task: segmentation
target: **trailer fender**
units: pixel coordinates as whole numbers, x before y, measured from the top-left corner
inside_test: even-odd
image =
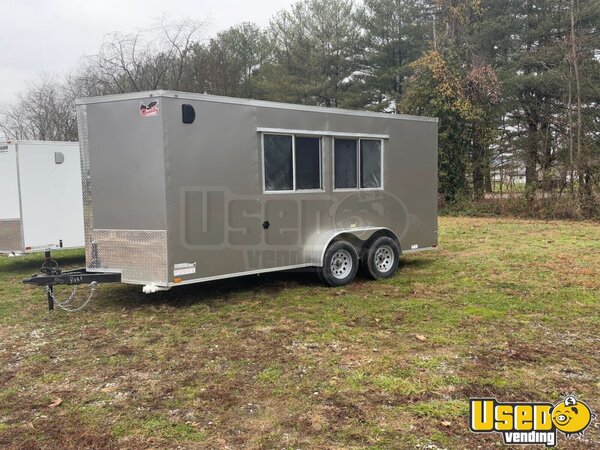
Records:
[[[373,236],[387,235],[393,238],[399,243],[398,239],[394,232],[385,227],[365,227],[361,228],[351,228],[331,230],[315,234],[308,242],[306,246],[307,260],[318,267],[322,267],[325,253],[329,245],[336,239],[343,239],[348,241],[355,246],[360,256],[363,247],[365,243],[370,241]]]

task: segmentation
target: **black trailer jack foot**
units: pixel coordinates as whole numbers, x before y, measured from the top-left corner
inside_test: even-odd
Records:
[[[54,302],[53,287],[54,286],[50,285],[47,288],[47,294],[48,310],[53,312],[54,308]],[[45,259],[41,269],[43,272],[46,265],[46,263],[51,264],[52,262],[51,256],[51,252],[46,250],[45,255]],[[56,266],[58,270],[58,263]],[[60,273],[60,270],[57,272]]]

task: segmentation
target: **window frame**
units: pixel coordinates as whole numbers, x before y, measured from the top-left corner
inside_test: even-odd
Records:
[[[303,193],[317,193],[324,192],[324,163],[323,140],[323,136],[300,133],[270,132],[261,132],[261,149],[262,159],[261,163],[262,177],[262,184],[263,194],[280,194]],[[289,136],[292,140],[292,190],[266,190],[266,184],[265,159],[265,136],[267,135]],[[319,141],[319,188],[303,189],[298,189],[297,186],[296,161],[296,137],[300,137],[317,138]]]
[[[384,180],[384,147],[385,143],[383,138],[364,137],[347,136],[334,136],[332,143],[332,191],[335,192],[371,191],[380,191],[384,190],[385,183]],[[357,173],[356,188],[336,188],[335,171],[335,143],[336,139],[343,140],[356,140],[356,160]],[[361,188],[361,174],[362,168],[361,161],[361,140],[370,141],[380,141],[380,155],[381,159],[380,176],[381,183],[380,187],[368,188]]]

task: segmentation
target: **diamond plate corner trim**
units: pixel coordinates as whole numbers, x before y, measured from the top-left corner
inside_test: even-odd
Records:
[[[9,220],[0,220],[0,251],[7,252],[15,251],[18,252],[24,251],[23,245],[22,224],[20,219]]]
[[[93,256],[92,247],[93,235],[92,237],[93,223],[92,198],[90,164],[87,107],[84,105],[78,105],[77,110],[78,136],[80,149],[81,171],[84,223],[86,263],[87,268],[98,268]]]
[[[168,284],[167,230],[154,230],[148,231],[136,230],[93,229],[94,238],[93,247],[95,261],[97,265],[94,269],[113,271],[120,271],[122,281],[138,284],[156,283],[162,285]]]

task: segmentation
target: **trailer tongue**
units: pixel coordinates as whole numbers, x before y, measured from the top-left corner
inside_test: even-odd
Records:
[[[35,274],[30,277],[23,280],[23,283],[37,286],[44,287],[47,294],[48,306],[49,311],[54,310],[55,302],[63,309],[71,312],[81,309],[88,304],[92,297],[98,283],[121,283],[121,274],[110,272],[89,272],[84,268],[62,271],[56,261],[51,258],[50,252],[46,252],[44,262],[40,270],[41,274]],[[75,309],[71,307],[71,303],[74,298],[77,285],[89,284],[92,288],[87,300],[79,307]],[[70,285],[75,287],[72,293],[66,301],[62,302],[56,299],[54,295],[54,285]]]

